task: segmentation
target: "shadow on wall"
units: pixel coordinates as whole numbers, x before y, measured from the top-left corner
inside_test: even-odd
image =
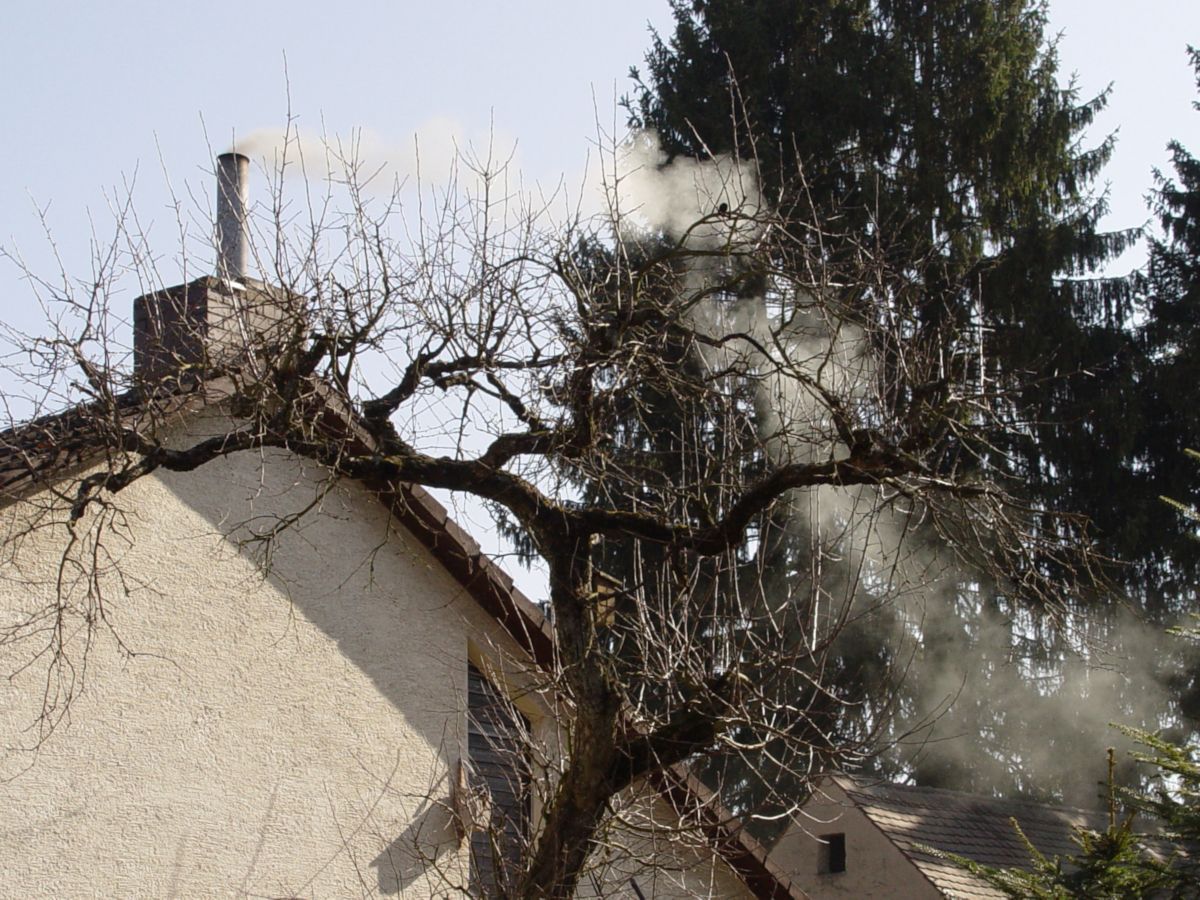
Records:
[[[465,746],[465,695],[467,671],[467,620],[481,614],[468,594],[388,514],[386,509],[357,484],[336,485],[298,524],[276,536],[262,592],[285,606],[273,621],[294,629],[296,612],[334,642],[341,659],[363,674],[399,715],[388,711],[387,751],[419,754],[400,769],[429,773],[431,764],[445,772]],[[216,471],[165,475],[160,480],[180,502],[201,516],[245,560],[260,563],[261,543],[245,541],[251,527],[260,532],[278,522],[278,515],[312,505],[322,472],[309,464],[278,453],[242,453],[205,467]],[[445,791],[445,780],[386,789],[405,804],[422,797],[416,816],[371,820],[369,828],[386,847],[370,864],[377,871],[378,891],[385,895],[400,894],[433,863],[460,848],[446,800],[430,799]],[[313,701],[341,715],[343,701],[337,694],[349,665],[330,672],[329,692]],[[278,624],[263,623],[270,630],[272,654],[284,659],[294,651]],[[387,829],[404,827],[401,835],[387,844]],[[242,594],[224,600],[236,604]]]
[[[400,895],[415,881],[431,868],[436,867],[443,856],[458,849],[461,844],[447,798],[436,800],[426,800],[404,833],[384,849],[369,865],[377,872],[377,890],[384,896]]]
[[[467,627],[464,621],[475,605],[467,592],[390,516],[385,508],[355,483],[342,483],[329,490],[301,520],[274,536],[265,573],[247,575],[247,584],[260,578],[293,610],[282,609],[279,621],[288,623],[291,611],[298,612],[335,643],[342,658],[369,678],[377,690],[431,746],[438,747],[456,735],[446,733],[447,717],[464,717],[467,664]],[[247,562],[260,566],[265,545],[250,535],[270,531],[284,515],[314,505],[320,475],[315,465],[274,452],[262,454],[240,453],[202,468],[215,470],[205,479],[194,473],[165,473],[159,480],[185,505],[198,514]],[[241,508],[230,509],[229,496],[246,498]]]

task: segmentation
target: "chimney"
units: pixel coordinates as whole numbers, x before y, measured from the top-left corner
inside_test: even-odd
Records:
[[[246,276],[249,248],[247,223],[249,158],[239,153],[225,153],[217,157],[216,274],[138,297],[134,302],[134,374],[149,390],[191,384],[222,366],[255,366],[294,331],[296,316],[303,316],[304,298],[282,289],[270,287]]]
[[[217,254],[217,277],[235,282],[241,282],[247,275],[248,242],[247,221],[249,158],[234,151],[217,156],[217,211],[216,232]]]

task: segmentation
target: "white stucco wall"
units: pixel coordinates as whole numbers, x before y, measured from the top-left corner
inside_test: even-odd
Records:
[[[0,649],[0,896],[41,897],[459,897],[466,880],[466,845],[458,842],[447,810],[450,770],[465,748],[465,694],[468,657],[517,695],[547,756],[559,736],[549,704],[538,699],[513,645],[454,579],[359,486],[342,482],[275,544],[269,575],[263,578],[241,524],[260,529],[313,501],[323,473],[306,463],[272,452],[237,455],[188,474],[163,474],[137,482],[118,497],[125,516],[105,543],[129,591],[110,573],[104,609],[115,632],[100,624],[85,655],[84,630],[76,619],[69,656],[86,678],[61,727],[42,742],[34,729],[46,685],[46,660],[31,660],[38,638]],[[53,601],[66,532],[61,527],[36,530],[18,542],[6,541],[0,563],[0,628]],[[704,851],[677,852],[664,840],[665,866],[598,871],[596,884],[627,895],[629,873],[649,898],[750,896],[725,863]],[[21,534],[35,506],[20,503],[0,509],[4,537]],[[636,858],[646,860],[650,845],[638,835]]]
[[[131,658],[102,627],[86,658],[86,691],[71,704],[69,721],[32,753],[37,734],[26,730],[37,717],[47,670],[43,659],[0,685],[0,895],[31,897],[361,896],[365,893],[436,897],[462,883],[463,854],[437,801],[448,798],[446,772],[461,751],[468,643],[491,647],[495,626],[423,548],[389,522],[382,507],[354,485],[340,485],[304,523],[278,541],[271,575],[263,580],[247,552],[222,536],[233,524],[312,500],[315,475],[279,454],[243,454],[189,474],[146,478],[121,494],[129,541],[108,540],[132,593],[124,597],[111,577],[107,610]],[[57,528],[32,534],[16,557],[4,559],[0,589],[0,621],[51,599],[64,534]],[[36,641],[0,649],[0,673],[13,674],[37,646]],[[440,881],[407,853],[417,837],[450,881]],[[20,528],[26,508],[19,504],[2,511],[9,535]],[[77,666],[84,662],[81,634],[70,647]]]
[[[821,793],[812,799],[773,848],[770,857],[814,900],[848,900],[852,898],[904,898],[908,900],[939,900],[942,896],[924,876],[841,790],[834,782],[826,781]],[[846,871],[839,873],[821,873],[822,844],[819,836],[844,833],[846,852]]]

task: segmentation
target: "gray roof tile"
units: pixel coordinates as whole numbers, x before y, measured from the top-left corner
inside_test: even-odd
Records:
[[[1104,814],[1073,808],[976,796],[946,790],[880,783],[841,777],[835,779],[850,798],[945,896],[967,900],[1002,898],[1003,894],[954,864],[920,849],[924,846],[967,857],[986,865],[1002,867],[1028,867],[1029,853],[1010,822],[1015,818],[1026,836],[1043,853],[1049,856],[1073,856],[1079,849],[1072,839],[1075,826],[1103,830],[1106,825]]]

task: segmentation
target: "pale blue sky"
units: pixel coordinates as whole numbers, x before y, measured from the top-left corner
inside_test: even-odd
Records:
[[[518,140],[521,166],[538,178],[581,169],[595,126],[594,95],[609,125],[614,120],[613,94],[625,88],[628,65],[639,61],[647,42],[647,21],[668,22],[666,3],[623,0],[603,4],[523,0],[509,2],[365,3],[328,4],[267,2],[163,3],[159,2],[51,3],[10,4],[0,38],[0,77],[7,86],[2,100],[7,139],[0,146],[0,243],[17,246],[35,261],[44,256],[34,204],[49,208],[49,219],[69,263],[86,262],[87,211],[104,220],[104,189],[118,189],[136,170],[138,205],[146,224],[162,225],[164,248],[169,251],[174,237],[164,190],[163,165],[179,189],[184,181],[209,193],[210,150],[226,150],[232,135],[284,124],[290,90],[293,113],[307,134],[345,134],[362,127],[390,145],[408,147],[414,132],[431,120],[451,120],[469,136],[486,135],[493,119],[499,135]],[[6,312],[22,302],[11,271],[0,267]]]
[[[6,139],[0,146],[0,244],[19,248],[34,264],[48,259],[34,204],[45,209],[69,269],[86,271],[89,211],[100,232],[107,217],[104,189],[117,193],[135,171],[141,220],[169,253],[174,238],[162,168],[177,186],[208,195],[209,151],[226,149],[232,135],[282,125],[289,102],[305,133],[345,135],[360,127],[386,146],[407,147],[414,132],[432,122],[452,122],[468,137],[485,135],[492,121],[502,139],[518,141],[519,162],[528,177],[552,182],[558,173],[578,173],[596,132],[596,114],[607,127],[620,119],[613,106],[614,95],[627,89],[626,69],[639,62],[648,43],[647,23],[666,29],[671,22],[666,0],[617,0],[603,4],[546,0],[345,3],[340,8],[303,2],[179,3],[143,2],[10,4],[0,38],[0,71]],[[1061,48],[1064,71],[1077,71],[1085,93],[1115,82],[1112,105],[1099,127],[1120,132],[1117,156],[1109,169],[1115,226],[1142,222],[1151,166],[1166,164],[1165,142],[1174,136],[1200,151],[1200,116],[1188,106],[1195,96],[1183,46],[1200,42],[1200,4],[1191,0],[1148,0],[1142,3],[1060,0],[1051,4],[1052,28],[1064,32]],[[25,305],[11,267],[0,265],[6,318]]]

